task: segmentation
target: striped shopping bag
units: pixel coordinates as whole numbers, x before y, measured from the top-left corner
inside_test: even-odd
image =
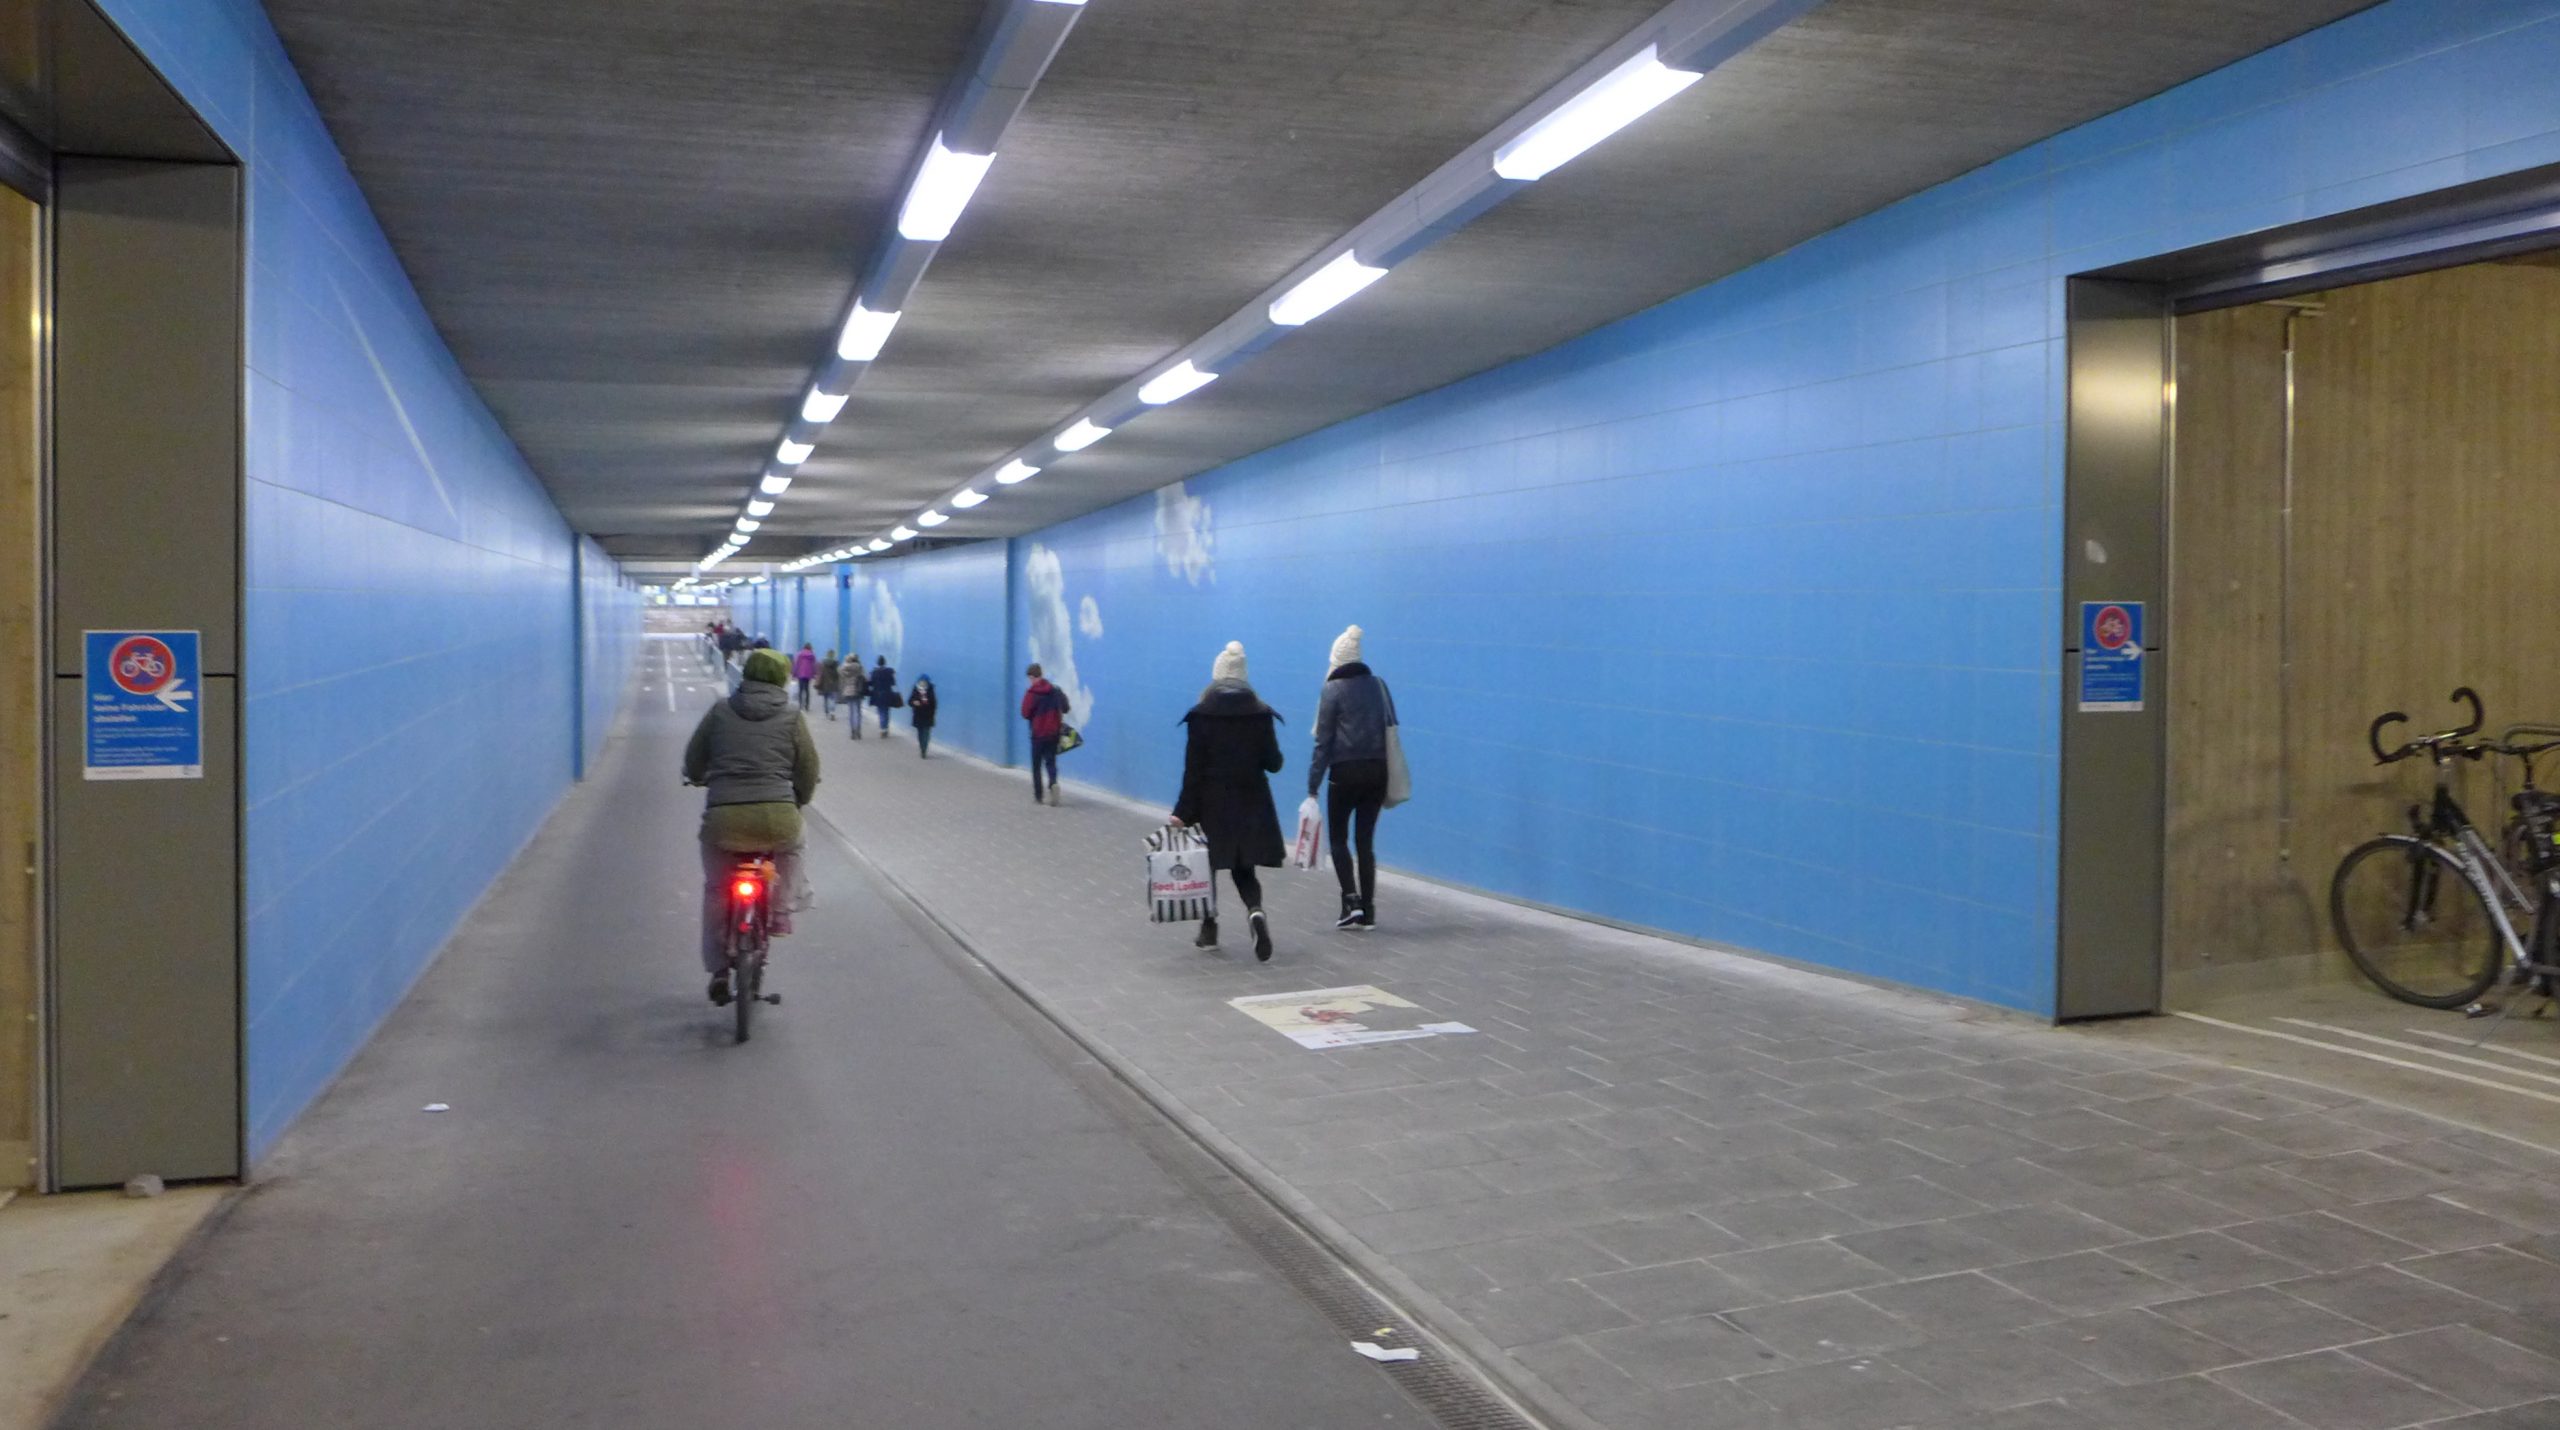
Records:
[[[1189,826],[1155,828],[1147,837],[1147,899],[1153,923],[1195,922],[1215,915],[1214,883],[1205,836]]]

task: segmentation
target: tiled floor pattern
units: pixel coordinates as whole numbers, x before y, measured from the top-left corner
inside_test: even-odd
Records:
[[[1142,912],[1138,813],[1070,788],[1067,808],[1033,806],[1025,779],[957,758],[920,761],[902,738],[829,744],[821,810],[990,959],[1451,1314],[1548,1398],[1611,1430],[1729,1426],[1742,1430],[2397,1430],[2553,1430],[2560,1416],[2560,1155],[2326,1088],[1567,920],[1398,880],[1384,892],[1379,932],[1335,933],[1331,874],[1266,873],[1281,952],[1258,966],[1232,917],[1225,951],[1204,955]],[[1304,1050],[1225,1005],[1230,997],[1369,983],[1481,1033],[1323,1052]]]

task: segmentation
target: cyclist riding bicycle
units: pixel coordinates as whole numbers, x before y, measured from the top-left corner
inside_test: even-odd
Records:
[[[771,854],[777,869],[770,932],[778,937],[790,933],[792,912],[810,903],[802,875],[802,807],[810,801],[819,782],[818,754],[803,717],[789,699],[790,666],[778,652],[762,648],[747,655],[738,690],[708,709],[687,744],[683,770],[686,782],[709,787],[699,836],[704,879],[701,950],[712,1003],[725,1006],[733,995],[723,946],[729,878],[741,854]]]

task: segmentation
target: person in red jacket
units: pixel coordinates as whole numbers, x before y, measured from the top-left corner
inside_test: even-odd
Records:
[[[1043,677],[1042,667],[1034,662],[1026,671],[1031,682],[1022,700],[1021,714],[1029,724],[1031,744],[1031,773],[1035,803],[1060,804],[1057,768],[1057,757],[1066,715],[1071,709],[1067,695]],[[1045,801],[1043,778],[1046,774]]]

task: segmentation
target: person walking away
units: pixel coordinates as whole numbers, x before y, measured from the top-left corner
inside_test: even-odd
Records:
[[[918,742],[920,759],[927,757],[931,738],[938,712],[938,697],[931,676],[925,674],[920,676],[907,698],[910,721]]]
[[[863,714],[864,699],[867,692],[867,678],[858,654],[848,651],[841,668],[839,693],[847,708],[847,717],[852,739],[859,740],[864,737]]]
[[[877,658],[877,663],[867,676],[867,689],[870,701],[878,710],[881,738],[887,738],[890,731],[891,713],[901,701],[897,674],[884,653]]]
[[[1207,837],[1212,872],[1227,870],[1246,909],[1257,960],[1268,961],[1274,950],[1262,902],[1258,868],[1281,868],[1286,862],[1285,847],[1267,776],[1284,768],[1284,758],[1276,738],[1277,714],[1260,699],[1248,682],[1244,647],[1231,640],[1213,662],[1213,678],[1192,710],[1182,718],[1187,730],[1183,782],[1170,819],[1174,825],[1197,825]],[[1204,920],[1194,945],[1204,949],[1218,946],[1218,924],[1214,915]]]
[[[1061,802],[1058,785],[1057,758],[1066,715],[1071,711],[1070,701],[1063,691],[1045,679],[1041,664],[1029,664],[1025,673],[1030,682],[1021,705],[1022,716],[1029,724],[1033,796],[1036,804],[1044,801],[1043,774],[1046,778],[1046,803],[1054,807]]]
[[[1375,925],[1376,860],[1372,841],[1387,792],[1387,730],[1390,705],[1384,684],[1362,660],[1362,629],[1354,624],[1337,637],[1330,651],[1330,671],[1320,695],[1307,788],[1310,797],[1326,793],[1330,852],[1342,895],[1337,929],[1368,929]],[[1356,833],[1356,872],[1351,842]],[[1322,789],[1329,773],[1330,790]]]
[[[819,781],[818,756],[803,716],[792,708],[788,693],[789,665],[778,653],[763,650],[747,656],[738,689],[707,710],[687,743],[682,771],[687,783],[707,786],[706,805],[698,837],[704,878],[700,949],[713,1004],[727,1006],[733,995],[723,946],[728,906],[728,882],[738,854],[771,853],[777,869],[770,931],[777,938],[791,933],[791,914],[810,903],[802,875],[803,831],[801,808],[810,802]]]
[[[816,681],[824,719],[834,720],[834,709],[841,686],[842,669],[832,647],[821,659],[818,665]]]
[[[816,654],[811,645],[804,643],[792,660],[792,673],[797,689],[797,701],[799,709],[805,714],[809,707],[811,688],[817,674],[818,663]]]

